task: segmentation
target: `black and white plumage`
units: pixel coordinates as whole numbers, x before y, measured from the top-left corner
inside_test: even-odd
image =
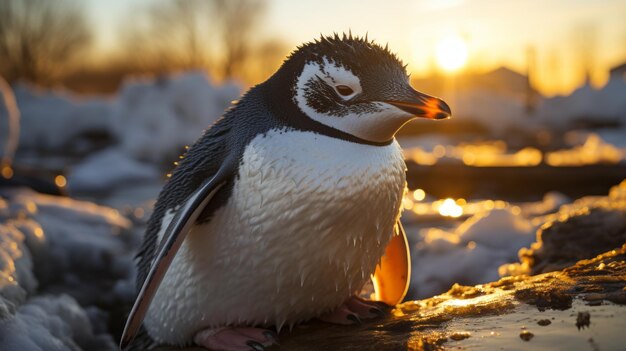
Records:
[[[395,303],[404,296],[408,282],[408,260],[404,238],[393,239],[394,228],[398,222],[405,185],[405,165],[394,134],[404,124],[415,117],[438,119],[448,117],[451,111],[443,101],[417,92],[410,87],[404,66],[394,54],[366,39],[334,36],[300,46],[268,81],[252,88],[190,148],[159,195],[139,254],[138,297],[122,340],[122,346],[128,345],[143,320],[148,335],[156,341],[180,345],[189,344],[199,330],[232,325],[282,326],[310,319],[338,307],[368,280],[391,241],[400,258],[386,257],[378,279],[386,279],[387,292],[378,292],[386,302]],[[400,273],[390,269],[400,266]]]

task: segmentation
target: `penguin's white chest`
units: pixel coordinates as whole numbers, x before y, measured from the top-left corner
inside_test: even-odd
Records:
[[[373,272],[393,232],[393,227],[399,216],[401,201],[405,186],[405,166],[399,146],[395,141],[388,146],[373,146],[353,143],[309,132],[273,130],[254,138],[245,149],[231,196],[208,223],[194,227],[183,244],[166,275],[151,305],[145,323],[149,334],[159,341],[182,344],[190,341],[196,331],[208,327],[238,324],[282,325],[312,318],[336,307],[362,286]],[[165,222],[172,218],[166,215]]]

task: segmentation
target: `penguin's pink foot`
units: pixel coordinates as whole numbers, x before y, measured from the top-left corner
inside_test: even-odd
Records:
[[[216,351],[264,351],[271,345],[276,343],[277,339],[276,334],[270,330],[257,328],[245,327],[225,327],[221,328],[200,330],[194,337],[194,342],[198,345]]]
[[[362,320],[381,317],[385,314],[384,309],[385,305],[379,302],[369,301],[353,296],[351,297],[335,310],[321,316],[317,319],[330,323],[347,325],[356,324],[361,324]]]

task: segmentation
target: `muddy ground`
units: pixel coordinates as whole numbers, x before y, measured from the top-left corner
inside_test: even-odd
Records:
[[[463,350],[626,350],[626,249],[625,245],[588,260],[583,260],[563,270],[534,276],[507,277],[496,282],[471,287],[456,285],[446,293],[428,299],[406,302],[390,310],[387,316],[382,319],[366,322],[359,326],[341,326],[312,322],[295,327],[292,332],[284,331],[279,335],[281,345],[275,346],[269,350],[444,350],[448,349]],[[196,351],[200,348],[187,348]]]

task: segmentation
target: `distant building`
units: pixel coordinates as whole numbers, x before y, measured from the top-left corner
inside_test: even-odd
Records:
[[[462,93],[468,91],[480,91],[494,93],[500,96],[507,97],[522,102],[526,102],[530,91],[535,97],[540,97],[540,93],[530,86],[527,76],[505,67],[500,67],[485,73],[464,74],[451,78],[439,75],[418,79],[414,79],[413,83],[418,90],[423,90],[435,95],[445,96],[449,94],[451,89],[458,93]]]

